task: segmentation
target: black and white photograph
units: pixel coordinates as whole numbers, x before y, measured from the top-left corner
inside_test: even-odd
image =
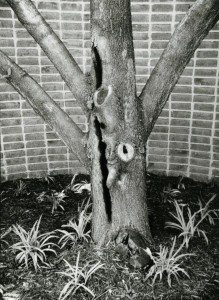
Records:
[[[219,0],[0,0],[0,96],[1,172],[0,205],[0,300],[219,300]]]

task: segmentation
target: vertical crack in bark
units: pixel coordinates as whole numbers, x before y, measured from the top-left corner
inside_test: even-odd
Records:
[[[98,89],[102,84],[102,64],[100,56],[98,52],[97,47],[96,48],[93,44],[92,48],[93,58],[93,64],[95,72],[96,85],[96,89]]]
[[[109,172],[108,169],[107,165],[106,152],[106,143],[104,142],[103,141],[101,129],[101,124],[96,117],[94,121],[94,125],[99,142],[99,145],[98,145],[100,153],[100,165],[102,176],[103,197],[104,199],[106,212],[108,219],[109,222],[111,222],[112,212],[111,203],[111,199],[110,192],[107,186],[107,180]]]

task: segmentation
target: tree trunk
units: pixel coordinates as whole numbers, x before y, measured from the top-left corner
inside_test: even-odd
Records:
[[[135,229],[150,241],[151,237],[148,222],[147,209],[145,196],[146,192],[145,177],[146,173],[144,129],[142,121],[140,102],[136,95],[134,57],[130,7],[130,0],[111,1],[103,0],[92,0],[91,6],[92,50],[93,64],[96,77],[96,90],[94,94],[90,124],[90,131],[88,145],[89,152],[92,162],[92,171],[91,178],[93,198],[93,214],[92,233],[94,241],[101,244],[112,238],[116,238],[117,234],[123,229]]]
[[[143,236],[146,243],[151,241],[151,237],[148,222],[146,199],[146,181],[145,144],[155,122],[158,117],[181,73],[201,41],[219,18],[219,0],[198,0],[179,25],[146,84],[139,98],[136,96],[135,69],[130,4],[130,0],[91,0],[91,19],[93,74],[93,82],[95,86],[91,87],[78,66],[63,44],[38,12],[30,0],[7,0],[22,23],[39,44],[56,67],[84,110],[89,115],[90,129],[87,144],[87,154],[91,161],[91,177],[93,200],[93,212],[92,235],[95,242],[102,244],[113,238],[121,240],[122,236],[117,234],[125,232],[132,236],[133,230]],[[6,55],[0,52],[0,73],[31,105],[56,131],[66,144],[89,169],[89,161],[84,149],[84,134],[78,129],[76,125],[55,103],[30,76],[9,59]]]

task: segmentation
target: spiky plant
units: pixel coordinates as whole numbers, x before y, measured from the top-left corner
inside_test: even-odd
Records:
[[[201,223],[206,219],[208,219],[209,223],[213,225],[214,223],[214,217],[218,217],[218,210],[214,209],[209,209],[210,203],[215,199],[215,195],[205,204],[204,208],[201,202],[199,202],[199,210],[195,212],[192,214],[191,210],[189,206],[187,206],[187,213],[185,217],[185,214],[184,209],[185,205],[181,204],[178,204],[176,200],[174,203],[175,209],[176,209],[176,213],[170,213],[170,215],[177,221],[175,222],[166,222],[166,227],[170,227],[180,231],[179,237],[183,237],[183,243],[185,243],[187,249],[189,247],[189,243],[191,238],[192,238],[196,235],[201,236],[203,236],[206,242],[207,243],[208,243],[208,239],[205,231],[199,228]]]
[[[167,247],[160,245],[160,248],[158,252],[154,255],[153,255],[148,247],[145,251],[150,257],[153,260],[154,264],[149,270],[148,275],[147,273],[146,280],[147,280],[152,277],[152,284],[153,286],[158,277],[160,281],[163,279],[164,275],[167,276],[167,281],[169,286],[171,286],[172,278],[173,276],[178,282],[180,274],[180,273],[185,275],[189,277],[188,273],[181,267],[182,261],[185,257],[195,255],[191,253],[185,253],[179,254],[184,246],[184,243],[181,244],[179,248],[175,250],[176,241],[176,237],[175,236],[172,245],[170,249]]]
[[[56,246],[55,243],[51,242],[50,240],[57,237],[51,233],[46,233],[42,234],[38,233],[42,215],[34,224],[30,231],[26,231],[24,228],[19,225],[13,225],[13,231],[19,238],[19,242],[15,243],[11,247],[17,255],[16,254],[15,260],[20,264],[24,264],[27,269],[32,262],[33,265],[36,272],[39,269],[41,264],[46,266],[50,266],[46,262],[47,257],[46,253],[51,252],[57,254],[55,250],[50,248]]]
[[[92,275],[104,266],[99,261],[95,263],[89,262],[84,265],[86,266],[80,267],[79,264],[80,256],[80,252],[78,252],[76,263],[75,265],[71,265],[68,261],[64,260],[64,261],[66,265],[66,270],[62,272],[58,272],[58,274],[62,275],[68,278],[69,279],[62,290],[59,297],[59,300],[64,300],[70,296],[72,297],[77,291],[77,290],[81,288],[88,292],[92,297],[95,297],[95,295],[91,289],[87,287],[87,284]]]
[[[19,196],[24,194],[26,193],[26,189],[27,187],[25,183],[21,180],[19,180],[19,183],[18,181],[14,194],[15,192],[15,196]]]
[[[57,243],[62,244],[61,247],[62,248],[68,244],[73,244],[77,241],[80,240],[84,241],[83,240],[87,241],[90,237],[90,230],[86,231],[87,226],[88,224],[91,220],[91,213],[89,214],[86,213],[86,208],[80,212],[79,217],[77,222],[73,221],[68,221],[70,222],[66,225],[62,225],[63,228],[68,228],[69,230],[70,231],[64,230],[58,230],[62,235],[62,236]]]
[[[55,211],[59,208],[61,208],[64,212],[64,208],[62,204],[60,203],[65,203],[64,197],[65,198],[67,197],[63,189],[61,192],[54,192],[52,195],[52,214],[54,214],[54,210]]]
[[[70,186],[70,189],[76,193],[81,194],[85,191],[89,194],[91,193],[91,185],[88,181],[84,180],[78,183],[75,183],[75,180],[78,175],[79,174],[75,174],[72,179],[69,188]]]

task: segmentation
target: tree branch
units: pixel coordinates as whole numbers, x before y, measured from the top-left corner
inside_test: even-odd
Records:
[[[201,42],[218,20],[219,16],[219,0],[197,0],[195,4],[192,7],[176,29],[167,46],[151,74],[149,79],[143,89],[140,98],[142,101],[145,125],[147,132],[147,136],[150,134],[156,121],[160,114],[181,74]]]
[[[16,14],[19,20],[22,24],[41,47],[51,61],[57,69],[71,91],[76,98],[79,102],[84,112],[89,112],[86,104],[89,99],[90,101],[91,93],[91,88],[86,79],[80,68],[74,59],[59,38],[40,14],[34,5],[30,0],[7,0],[8,4],[9,4]]]
[[[0,50],[0,75],[7,79],[8,83],[11,84],[20,95],[27,100],[37,114],[38,114],[53,128],[66,145],[78,158],[84,166],[88,169],[90,163],[86,154],[85,141],[85,135],[82,131],[66,113],[57,105],[41,87],[38,83],[21,68],[15,63],[6,55]]]

